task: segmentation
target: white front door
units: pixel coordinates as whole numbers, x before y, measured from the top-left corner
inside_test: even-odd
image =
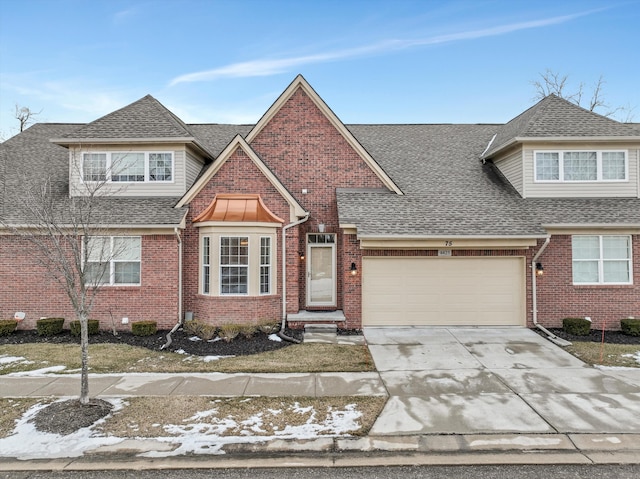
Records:
[[[335,234],[314,233],[307,236],[307,306],[336,306],[336,287]]]

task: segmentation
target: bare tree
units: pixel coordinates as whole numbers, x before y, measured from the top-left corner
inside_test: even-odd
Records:
[[[20,107],[17,103],[15,106],[14,117],[19,121],[20,125],[20,132],[23,132],[25,128],[34,122],[36,117],[43,111],[34,112],[28,107]]]
[[[584,82],[580,82],[577,87],[571,88],[569,85],[569,76],[548,69],[543,73],[539,74],[540,79],[531,82],[536,92],[534,100],[540,100],[551,94],[553,94],[570,101],[589,110],[600,114],[607,117],[617,117],[624,122],[631,122],[633,118],[633,113],[634,108],[629,105],[625,106],[612,107],[605,101],[604,92],[604,87],[606,83],[604,78],[601,74],[598,79],[592,86],[590,90],[590,94]]]
[[[23,184],[28,186],[23,193],[20,205],[25,214],[26,227],[7,225],[13,233],[25,239],[35,248],[34,258],[60,286],[67,296],[81,327],[81,380],[80,403],[84,405],[89,404],[88,365],[88,322],[97,296],[110,273],[110,263],[113,258],[123,254],[129,246],[124,240],[117,243],[113,230],[108,230],[100,225],[99,204],[100,198],[113,193],[107,189],[107,177],[106,173],[92,177],[93,181],[78,181],[78,187],[72,196],[60,194],[66,187],[50,177],[35,182],[32,175],[24,179]],[[72,156],[71,162],[79,180],[81,171],[82,152],[79,159]]]

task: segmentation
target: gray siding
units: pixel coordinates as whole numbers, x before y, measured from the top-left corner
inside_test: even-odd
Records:
[[[526,144],[524,150],[524,189],[526,197],[640,197],[639,170],[638,144],[592,144],[560,144],[551,146],[547,144]],[[616,150],[626,150],[628,161],[628,180],[623,182],[578,182],[546,183],[542,182],[536,183],[534,179],[534,152],[544,150],[586,150],[584,149],[603,150],[609,149]]]
[[[523,184],[523,173],[522,152],[522,148],[515,151],[506,155],[506,156],[495,161],[495,165],[508,180],[515,189],[524,197],[525,195]]]
[[[185,179],[185,191],[189,189],[194,183],[204,164],[204,161],[193,154],[191,151],[187,150],[186,153],[186,159],[185,166],[186,170]]]

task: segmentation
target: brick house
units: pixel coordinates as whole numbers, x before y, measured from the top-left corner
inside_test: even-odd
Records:
[[[14,231],[30,225],[18,199],[29,178],[51,178],[52,200],[61,211],[93,181],[105,180],[106,192],[95,201],[101,225],[113,232],[101,239],[107,249],[126,244],[127,254],[113,254],[92,315],[107,329],[112,321],[153,319],[165,330],[189,316],[215,324],[286,319],[294,326],[313,321],[334,321],[345,329],[373,325],[509,325],[558,327],[567,316],[590,316],[596,328],[618,329],[621,317],[640,316],[640,127],[600,117],[552,94],[506,124],[344,125],[305,80],[299,75],[255,125],[185,124],[150,95],[88,124],[36,124],[0,146],[0,317],[12,317],[16,310],[27,313],[21,328],[31,328],[40,316],[74,317],[66,297],[40,266],[30,245]]]

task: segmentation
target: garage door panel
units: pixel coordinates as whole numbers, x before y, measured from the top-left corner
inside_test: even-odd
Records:
[[[454,258],[363,258],[363,324],[368,325],[524,325],[524,259],[515,257],[481,258],[476,257]]]

